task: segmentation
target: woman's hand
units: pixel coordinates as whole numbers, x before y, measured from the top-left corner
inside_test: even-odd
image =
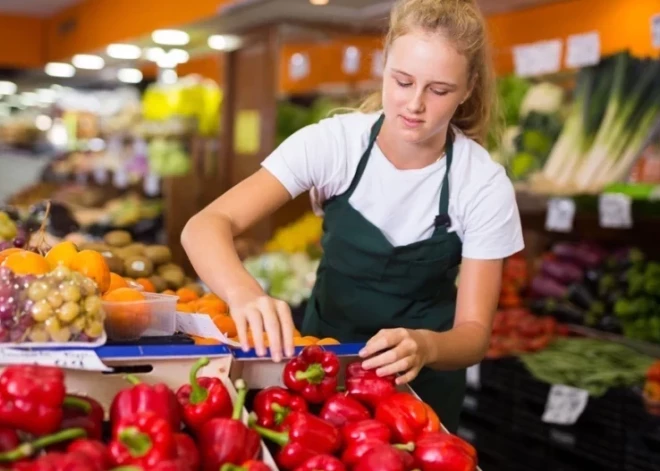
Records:
[[[376,369],[376,373],[381,376],[401,374],[396,380],[397,384],[405,384],[413,380],[428,361],[428,349],[425,345],[426,339],[424,331],[399,328],[381,330],[367,342],[365,346],[360,352],[360,357],[367,358],[361,365],[366,369]]]
[[[290,309],[286,302],[272,298],[263,294],[245,294],[236,300],[232,300],[230,304],[230,314],[236,325],[239,340],[244,351],[249,350],[248,335],[248,325],[251,332],[256,352],[258,356],[266,355],[263,332],[267,334],[272,359],[277,362],[281,361],[283,349],[286,356],[291,357],[294,353],[294,326]]]

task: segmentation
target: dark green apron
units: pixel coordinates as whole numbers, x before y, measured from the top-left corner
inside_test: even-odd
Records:
[[[453,141],[448,137],[446,149],[446,172],[442,182],[438,215],[428,215],[435,218],[435,229],[431,238],[402,246],[394,247],[380,230],[350,205],[349,199],[359,183],[384,119],[382,115],[372,127],[368,147],[362,156],[348,191],[325,202],[322,244],[324,252],[317,274],[317,279],[307,309],[302,329],[305,335],[336,338],[343,343],[365,342],[380,330],[389,328],[426,329],[440,332],[452,329],[456,302],[455,280],[461,259],[461,242],[455,232],[448,232],[449,175],[453,154]],[[424,367],[410,387],[437,412],[445,426],[452,432],[456,431],[465,389],[465,370],[451,371],[435,371]]]

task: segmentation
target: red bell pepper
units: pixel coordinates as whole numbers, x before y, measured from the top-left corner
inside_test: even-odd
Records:
[[[346,393],[336,393],[325,402],[319,414],[320,417],[338,427],[341,427],[349,423],[370,419],[371,417],[370,411],[361,403],[358,400],[346,395]]]
[[[202,426],[211,418],[230,417],[232,412],[231,398],[224,384],[219,378],[209,377],[197,377],[199,370],[209,364],[209,358],[202,357],[194,364],[190,372],[189,384],[181,386],[177,391],[176,395],[183,412],[183,421],[193,432],[198,433]]]
[[[132,375],[127,375],[125,379],[134,385],[119,392],[114,398],[111,404],[110,411],[110,420],[113,432],[113,438],[116,434],[117,426],[125,417],[131,418],[134,414],[150,411],[163,418],[169,423],[172,431],[176,431],[180,430],[181,424],[181,407],[174,392],[164,384],[161,383],[152,385],[141,383],[138,378]]]
[[[196,444],[190,436],[184,433],[176,433],[174,437],[176,452],[175,450],[176,459],[181,460],[187,465],[189,470],[194,471],[199,469],[201,462],[200,454]]]
[[[243,463],[257,458],[261,448],[261,442],[258,434],[249,428],[240,420],[247,393],[247,387],[243,379],[238,379],[235,384],[238,394],[234,404],[231,418],[217,418],[209,420],[202,428],[198,437],[198,445],[201,455],[203,470],[208,471],[218,471],[225,463]]]
[[[443,432],[423,432],[415,442],[415,448],[413,454],[416,467],[422,471],[474,471],[477,467],[477,453],[473,446],[456,436]]]
[[[425,403],[409,393],[403,392],[398,392],[381,401],[376,408],[375,415],[375,419],[384,423],[389,426],[395,441],[407,443],[415,440],[419,434],[426,431],[431,432],[441,430],[441,425],[440,420],[433,410]]]
[[[91,398],[80,395],[70,395],[67,397],[76,399],[76,403],[72,404],[70,400],[65,401],[62,421],[59,429],[65,429],[78,427],[86,429],[88,439],[101,440],[103,431],[104,412],[103,408],[99,402]]]
[[[272,471],[270,467],[261,461],[255,460],[249,460],[244,463],[240,466],[229,463],[223,465],[220,471]]]
[[[12,428],[0,428],[0,452],[11,450],[19,446],[21,441],[16,430]]]
[[[351,471],[410,471],[414,466],[414,460],[408,452],[391,445],[385,444],[378,444],[365,452],[357,461]]]
[[[151,468],[150,467],[150,471],[190,471],[194,468],[191,468],[189,463],[187,463],[184,459],[176,458],[168,460],[161,461]],[[118,468],[111,471],[126,471],[122,468]]]
[[[646,379],[655,382],[660,382],[660,361],[655,361],[657,362],[652,363],[648,370],[647,371],[646,375]]]
[[[391,441],[391,433],[389,427],[381,422],[373,419],[369,419],[347,424],[341,429],[344,447],[351,444],[368,440],[375,440],[379,442],[388,443]]]
[[[283,381],[286,387],[299,394],[308,402],[314,404],[321,404],[336,392],[338,380],[337,376],[340,368],[339,360],[334,353],[324,351],[320,346],[312,345],[304,348],[297,357],[288,361],[283,372]]]
[[[288,414],[293,411],[297,411],[304,412],[308,410],[307,404],[303,398],[281,387],[273,386],[259,391],[255,396],[253,403],[253,409],[257,416],[257,424],[264,427],[269,428],[279,429],[282,423]]]
[[[116,433],[108,448],[115,466],[136,465],[148,470],[161,461],[165,461],[176,457],[176,448],[173,431],[167,419],[149,411],[136,413],[132,416],[123,417],[117,424]]]
[[[308,459],[317,454],[334,454],[341,447],[341,436],[339,431],[336,427],[322,419],[306,412],[292,412],[287,416],[282,425],[284,431],[280,432],[256,425],[256,417],[252,413],[250,419],[250,425],[263,437],[273,442],[281,447],[276,457],[279,466],[288,470],[295,469]]]
[[[353,362],[346,367],[346,378],[345,382],[348,395],[373,408],[377,406],[380,401],[396,393],[395,376],[392,375],[381,377],[376,374],[375,370],[367,370],[363,369],[360,362]]]
[[[105,471],[102,467],[90,457],[82,453],[72,452],[74,453],[50,452],[33,461],[20,463],[12,468],[18,471]]]
[[[295,469],[295,471],[346,471],[346,466],[335,456],[318,454],[302,463],[302,464]]]
[[[51,434],[59,430],[63,415],[63,405],[68,404],[78,404],[78,399],[65,395],[64,373],[61,368],[35,365],[12,365],[5,368],[0,377],[0,427],[6,427],[16,429],[37,436]]]
[[[79,439],[70,443],[67,448],[67,452],[72,453],[81,453],[86,455],[101,466],[101,469],[106,470],[111,468],[112,464],[112,458],[106,445],[102,441],[87,439]]]
[[[40,437],[30,442],[25,442],[10,450],[4,451],[0,453],[0,463],[14,462],[26,458],[30,457],[40,450],[55,444],[77,439],[85,436],[85,430],[79,428],[75,428],[57,432],[53,434]]]

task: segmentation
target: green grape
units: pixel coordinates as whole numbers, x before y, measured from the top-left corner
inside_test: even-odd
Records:
[[[50,333],[50,337],[53,341],[62,343],[67,342],[71,339],[72,334],[69,328],[65,326],[55,331]]]
[[[70,301],[63,304],[59,309],[57,313],[57,316],[60,321],[67,323],[71,322],[78,316],[80,312],[80,308],[78,304]]]
[[[57,333],[61,328],[61,324],[58,318],[56,317],[50,317],[44,322],[45,328],[49,335],[52,337],[54,333]]]
[[[44,281],[39,280],[31,284],[28,290],[28,297],[33,301],[37,302],[46,299],[49,293],[49,285]]]
[[[51,272],[51,274],[55,279],[59,281],[63,281],[67,280],[70,276],[71,275],[71,271],[68,267],[61,265],[60,265]]]
[[[100,297],[96,296],[90,296],[85,299],[84,303],[84,307],[87,314],[91,316],[97,316],[101,313],[102,305]]]
[[[65,301],[76,302],[80,300],[81,296],[80,287],[68,283],[60,288],[60,292],[62,296]]]
[[[101,336],[103,332],[103,324],[99,321],[92,321],[94,322],[90,322],[88,326],[85,330],[85,334],[89,337],[93,339],[97,338]]]
[[[70,323],[69,327],[72,333],[74,334],[78,334],[83,331],[84,331],[87,325],[87,320],[86,318],[82,316],[78,316]]]
[[[43,325],[34,325],[30,331],[28,338],[33,342],[39,342],[43,343],[49,341],[49,336],[45,329],[44,329]]]
[[[46,322],[53,314],[53,309],[49,303],[45,300],[41,300],[34,304],[32,308],[32,315],[33,319],[37,322]]]
[[[50,305],[55,309],[59,308],[63,303],[65,301],[59,291],[51,291],[47,296],[47,300]]]

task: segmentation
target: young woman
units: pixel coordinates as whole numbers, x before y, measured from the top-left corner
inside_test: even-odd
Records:
[[[472,0],[401,0],[394,6],[385,46],[386,57],[381,92],[367,101],[360,112],[338,115],[302,129],[289,138],[263,162],[263,168],[231,189],[189,221],[181,239],[196,270],[211,289],[227,300],[242,343],[247,349],[247,328],[251,328],[257,353],[265,355],[261,332],[266,332],[274,362],[293,353],[291,313],[286,304],[269,297],[242,266],[231,241],[234,237],[293,198],[310,189],[324,212],[323,257],[302,330],[307,335],[336,338],[343,342],[365,342],[363,366],[383,375],[397,374],[399,384],[408,383],[431,406],[450,430],[456,431],[465,385],[465,368],[480,361],[488,348],[492,317],[498,301],[503,258],[524,248],[514,190],[504,171],[482,147],[491,123],[494,84],[483,19]],[[456,276],[460,265],[460,278],[456,288]]]

